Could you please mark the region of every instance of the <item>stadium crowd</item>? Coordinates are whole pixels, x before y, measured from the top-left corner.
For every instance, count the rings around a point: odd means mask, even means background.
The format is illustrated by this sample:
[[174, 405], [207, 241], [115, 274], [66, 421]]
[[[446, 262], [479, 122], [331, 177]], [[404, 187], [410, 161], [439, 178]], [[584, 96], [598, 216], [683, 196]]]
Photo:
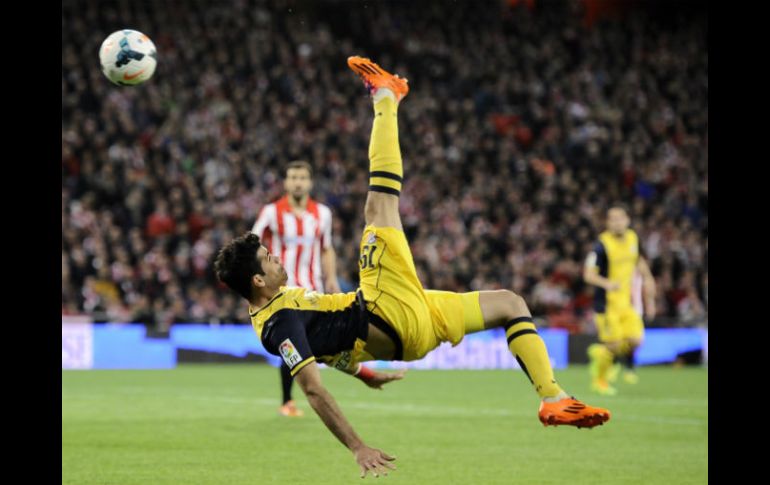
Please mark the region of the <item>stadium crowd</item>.
[[[707, 24], [704, 16], [675, 15], [665, 21], [642, 10], [586, 26], [580, 11], [582, 3], [477, 1], [427, 2], [417, 8], [409, 2], [306, 2], [237, 0], [232, 2], [126, 2], [106, 5], [93, 1], [73, 1], [62, 4], [62, 314], [92, 314], [97, 321], [141, 322], [162, 330], [175, 322], [248, 322], [248, 315], [241, 301], [218, 285], [211, 268], [215, 253], [224, 242], [250, 229], [261, 206], [283, 195], [282, 168], [290, 160], [307, 159], [315, 168], [314, 197], [332, 207], [340, 283], [345, 291], [356, 288], [358, 248], [366, 192], [371, 104], [344, 62], [350, 54], [366, 55], [410, 80], [411, 93], [400, 109], [400, 136], [405, 168], [401, 210], [418, 271], [426, 287], [457, 291], [510, 288], [527, 298], [533, 314], [576, 331], [590, 330], [591, 289], [581, 281], [583, 261], [604, 224], [605, 209], [614, 200], [626, 203], [658, 284], [658, 312], [663, 323], [703, 320], [708, 304], [708, 81]], [[122, 27], [136, 28], [152, 37], [158, 49], [158, 69], [152, 80], [137, 88], [113, 87], [100, 72], [97, 55], [102, 38]]]

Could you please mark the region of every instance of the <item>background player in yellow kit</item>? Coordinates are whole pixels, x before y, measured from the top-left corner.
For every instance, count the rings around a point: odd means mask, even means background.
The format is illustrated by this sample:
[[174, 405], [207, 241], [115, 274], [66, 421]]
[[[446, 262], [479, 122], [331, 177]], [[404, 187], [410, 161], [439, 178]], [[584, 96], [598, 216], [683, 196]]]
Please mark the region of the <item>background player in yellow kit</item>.
[[419, 280], [399, 216], [399, 199], [403, 170], [398, 138], [397, 107], [409, 90], [406, 80], [389, 74], [368, 59], [352, 56], [348, 61], [349, 67], [363, 79], [373, 98], [374, 118], [369, 150], [370, 185], [364, 210], [366, 223], [360, 245], [360, 289], [354, 293], [323, 295], [305, 289], [285, 287], [287, 276], [280, 260], [263, 246], [256, 235], [249, 233], [227, 244], [217, 256], [216, 271], [220, 280], [249, 301], [252, 323], [266, 350], [282, 357], [306, 395], [310, 404], [333, 434], [353, 452], [363, 477], [370, 470], [375, 476], [393, 466], [393, 458], [380, 450], [367, 446], [356, 433], [322, 383], [317, 361], [362, 378], [371, 386], [376, 387], [402, 376], [366, 370], [363, 377], [360, 362], [368, 360], [418, 360], [446, 340], [456, 346], [466, 334], [497, 327], [505, 327], [509, 347], [541, 398], [538, 415], [543, 425], [565, 425], [591, 427], [602, 424], [611, 417], [606, 409], [588, 406], [565, 393], [555, 381], [544, 343], [538, 335], [524, 299], [508, 290], [461, 293], [425, 290]]
[[584, 272], [584, 281], [596, 286], [594, 297], [595, 321], [600, 342], [589, 347], [590, 368], [592, 389], [602, 394], [611, 395], [616, 393], [616, 389], [610, 385], [619, 370], [613, 366], [615, 359], [620, 360], [626, 366], [625, 381], [634, 384], [638, 379], [634, 371], [634, 352], [643, 340], [644, 326], [642, 318], [634, 307], [632, 300], [632, 285], [635, 272], [639, 271], [643, 280], [644, 312], [649, 319], [655, 316], [655, 282], [645, 258], [640, 253], [640, 248], [637, 234], [629, 228], [630, 220], [626, 210], [621, 206], [612, 206], [607, 213], [607, 230], [601, 233], [586, 261]]

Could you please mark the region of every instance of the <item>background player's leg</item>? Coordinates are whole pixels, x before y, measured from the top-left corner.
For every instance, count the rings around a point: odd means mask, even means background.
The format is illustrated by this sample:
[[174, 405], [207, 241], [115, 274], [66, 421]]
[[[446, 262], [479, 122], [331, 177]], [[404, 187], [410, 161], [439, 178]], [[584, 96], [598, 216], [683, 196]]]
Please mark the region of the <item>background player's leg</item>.
[[622, 322], [623, 334], [623, 343], [622, 354], [619, 359], [623, 364], [625, 368], [623, 379], [626, 383], [632, 384], [636, 384], [639, 378], [635, 371], [635, 357], [636, 349], [641, 345], [644, 335], [644, 323], [641, 316], [633, 308], [629, 308], [624, 313]]
[[600, 342], [589, 346], [588, 353], [591, 362], [589, 369], [591, 376], [591, 388], [596, 392], [606, 395], [613, 395], [617, 393], [617, 389], [610, 384], [615, 381], [620, 370], [620, 365], [619, 361], [623, 353], [623, 334], [619, 313], [610, 308], [604, 313], [595, 315], [595, 321]]
[[622, 360], [623, 365], [625, 366], [624, 381], [631, 384], [634, 384], [638, 382], [638, 377], [635, 371], [635, 354], [637, 349], [641, 343], [640, 339], [630, 338], [625, 341], [625, 351]]
[[590, 360], [589, 371], [591, 378], [591, 388], [598, 393], [608, 395], [614, 395], [617, 391], [610, 383], [616, 380], [619, 369], [619, 365], [616, 361], [620, 351], [620, 346], [619, 342], [603, 342], [593, 344], [588, 347], [588, 355]]
[[[507, 289], [497, 291], [482, 291], [479, 295], [479, 303], [483, 317], [483, 330], [503, 326], [506, 330], [506, 334], [510, 350], [534, 386], [541, 398], [549, 399], [553, 398], [560, 399], [568, 396], [556, 382], [544, 342], [537, 332], [529, 310], [523, 298]], [[469, 333], [475, 331], [482, 330], [482, 328], [468, 328]]]
[[304, 414], [300, 409], [296, 408], [291, 396], [291, 391], [293, 383], [293, 379], [288, 368], [285, 363], [281, 363], [279, 370], [281, 376], [282, 390], [282, 404], [278, 411], [282, 415], [292, 417], [298, 417]]
[[288, 367], [282, 363], [280, 367], [281, 382], [282, 386], [282, 404], [286, 404], [288, 402], [292, 400], [291, 393], [293, 379], [290, 374]]

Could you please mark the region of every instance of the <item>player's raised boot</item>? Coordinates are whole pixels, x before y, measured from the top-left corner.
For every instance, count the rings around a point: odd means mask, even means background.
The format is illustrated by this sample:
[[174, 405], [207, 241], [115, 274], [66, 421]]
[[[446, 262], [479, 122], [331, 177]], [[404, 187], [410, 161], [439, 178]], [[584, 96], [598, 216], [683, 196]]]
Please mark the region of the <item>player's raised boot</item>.
[[297, 408], [293, 400], [290, 400], [283, 404], [279, 409], [279, 414], [289, 417], [300, 417], [304, 415], [303, 411]]
[[575, 426], [579, 428], [591, 428], [598, 425], [602, 425], [610, 419], [610, 412], [606, 409], [587, 405], [574, 398], [568, 397], [555, 402], [551, 402], [541, 401], [540, 407], [538, 415], [540, 420], [544, 426], [551, 426], [566, 425]]
[[368, 58], [357, 56], [352, 56], [348, 58], [348, 65], [364, 82], [364, 83], [372, 96], [379, 88], [386, 88], [393, 92], [396, 98], [396, 102], [400, 102], [409, 92], [408, 80], [397, 75], [390, 74]]

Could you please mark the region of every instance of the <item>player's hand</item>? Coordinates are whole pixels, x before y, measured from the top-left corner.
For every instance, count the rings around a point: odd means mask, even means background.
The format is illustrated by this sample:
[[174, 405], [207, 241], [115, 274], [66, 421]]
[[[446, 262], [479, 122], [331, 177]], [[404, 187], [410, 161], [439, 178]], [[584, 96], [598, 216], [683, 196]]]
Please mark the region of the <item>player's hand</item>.
[[403, 379], [406, 371], [402, 370], [394, 373], [389, 373], [374, 371], [374, 376], [371, 378], [365, 381], [366, 385], [372, 388], [381, 390], [383, 385], [393, 381]]
[[338, 280], [335, 278], [327, 280], [324, 284], [324, 289], [326, 293], [342, 293]]
[[608, 285], [607, 283], [606, 290], [609, 291], [616, 291], [620, 289], [620, 284], [614, 281], [611, 281]]
[[381, 474], [388, 475], [388, 469], [395, 470], [396, 466], [392, 463], [396, 458], [388, 455], [380, 450], [364, 445], [354, 452], [355, 460], [359, 464], [361, 471], [360, 478], [364, 478], [369, 471], [377, 478]]

